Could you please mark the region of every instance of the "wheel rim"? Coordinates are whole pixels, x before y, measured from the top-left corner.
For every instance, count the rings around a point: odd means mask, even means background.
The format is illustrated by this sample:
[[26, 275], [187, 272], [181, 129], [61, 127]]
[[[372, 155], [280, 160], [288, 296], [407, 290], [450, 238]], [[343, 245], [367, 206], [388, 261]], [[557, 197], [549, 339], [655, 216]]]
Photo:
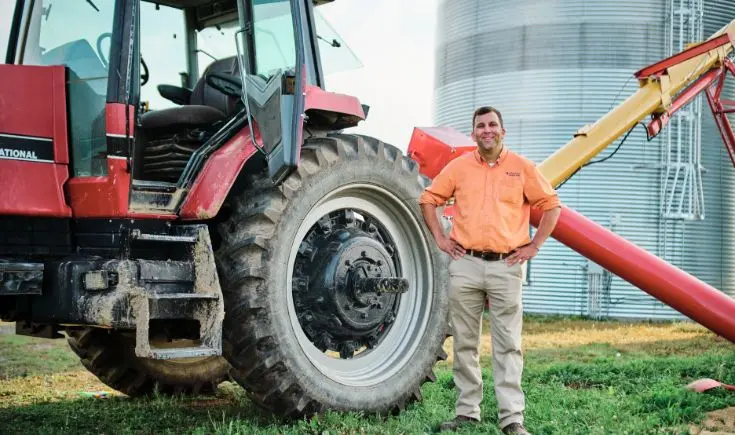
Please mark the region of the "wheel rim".
[[[288, 259], [287, 294], [290, 321], [302, 351], [313, 365], [324, 375], [336, 382], [350, 386], [362, 386], [375, 385], [393, 376], [407, 364], [420, 345], [430, 317], [433, 295], [429, 290], [433, 287], [431, 255], [421, 225], [406, 203], [388, 190], [372, 184], [351, 184], [335, 190], [318, 201], [307, 214], [299, 227]], [[397, 297], [395, 319], [374, 348], [367, 352], [360, 353], [349, 359], [340, 358], [323, 352], [310, 340], [299, 322], [297, 308], [294, 303], [293, 283], [295, 266], [301, 243], [310, 231], [324, 215], [347, 209], [367, 215], [377, 220], [389, 236], [395, 248], [396, 272], [402, 277], [408, 279], [409, 289]]]

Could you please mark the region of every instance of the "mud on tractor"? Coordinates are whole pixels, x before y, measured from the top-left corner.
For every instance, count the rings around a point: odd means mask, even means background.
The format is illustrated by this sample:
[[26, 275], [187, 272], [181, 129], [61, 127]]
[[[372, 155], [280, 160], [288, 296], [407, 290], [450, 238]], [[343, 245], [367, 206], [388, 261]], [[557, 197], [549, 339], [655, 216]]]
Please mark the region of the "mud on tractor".
[[85, 367], [110, 387], [132, 396], [152, 393], [193, 394], [210, 390], [228, 374], [249, 392], [255, 402], [282, 415], [295, 416], [331, 409], [391, 412], [419, 397], [421, 383], [433, 378], [433, 365], [444, 356], [447, 303], [444, 261], [422, 223], [416, 199], [426, 184], [415, 163], [398, 149], [374, 138], [340, 133], [366, 118], [367, 108], [354, 97], [326, 92], [320, 54], [341, 48], [320, 32], [315, 7], [326, 0], [15, 0], [6, 63], [0, 66], [0, 318], [16, 323], [17, 334], [66, 339]]

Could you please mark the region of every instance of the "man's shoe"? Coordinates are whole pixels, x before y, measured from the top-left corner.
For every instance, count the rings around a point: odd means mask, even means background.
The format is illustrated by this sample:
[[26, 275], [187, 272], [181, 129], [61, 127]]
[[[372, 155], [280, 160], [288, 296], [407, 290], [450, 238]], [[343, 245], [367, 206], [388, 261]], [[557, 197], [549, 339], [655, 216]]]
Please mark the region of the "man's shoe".
[[453, 420], [446, 421], [440, 424], [438, 428], [439, 431], [456, 431], [460, 428], [466, 425], [476, 424], [480, 422], [477, 419], [461, 415], [457, 415]]
[[530, 435], [530, 434], [521, 423], [511, 423], [503, 428], [502, 430], [503, 434], [508, 435], [512, 434], [523, 435]]

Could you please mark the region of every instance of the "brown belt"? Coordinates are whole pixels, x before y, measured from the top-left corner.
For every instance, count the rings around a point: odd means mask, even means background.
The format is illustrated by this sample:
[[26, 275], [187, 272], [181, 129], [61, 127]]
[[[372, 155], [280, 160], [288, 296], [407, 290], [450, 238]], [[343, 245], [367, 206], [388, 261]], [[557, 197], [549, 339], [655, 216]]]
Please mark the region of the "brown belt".
[[510, 253], [499, 253], [491, 251], [486, 251], [466, 250], [467, 254], [488, 261], [497, 261], [506, 258], [512, 254]]

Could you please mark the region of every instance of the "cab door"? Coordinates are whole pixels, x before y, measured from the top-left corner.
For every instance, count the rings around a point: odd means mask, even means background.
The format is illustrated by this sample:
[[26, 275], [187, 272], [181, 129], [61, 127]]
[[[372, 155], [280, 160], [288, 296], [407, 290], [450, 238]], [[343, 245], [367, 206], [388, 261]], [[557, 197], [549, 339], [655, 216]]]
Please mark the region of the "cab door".
[[0, 72], [0, 132], [22, 137], [26, 146], [43, 147], [44, 140], [53, 151], [53, 156], [30, 161], [29, 156], [41, 156], [38, 152], [28, 154], [18, 163], [0, 162], [0, 184], [9, 185], [23, 179], [29, 180], [15, 189], [14, 198], [3, 197], [3, 202], [17, 204], [19, 212], [31, 210], [30, 214], [79, 217], [124, 216], [127, 211], [128, 183], [126, 154], [130, 136], [131, 108], [126, 103], [126, 66], [121, 60], [126, 58], [128, 37], [124, 34], [135, 4], [122, 0], [96, 0], [92, 2], [56, 0], [19, 1], [11, 33], [8, 62], [16, 64], [3, 66]]
[[247, 108], [250, 128], [256, 143], [267, 156], [269, 175], [276, 182], [280, 182], [298, 166], [302, 136], [305, 100], [304, 90], [309, 76], [306, 63], [304, 36], [304, 2], [297, 0], [253, 0], [243, 7], [245, 25], [244, 50], [240, 52], [243, 98]]
[[63, 67], [51, 67], [8, 65], [0, 65], [0, 215], [12, 215], [62, 217], [71, 217], [71, 210], [66, 203], [63, 187], [69, 177], [66, 106]]
[[100, 176], [107, 173], [106, 158], [107, 148], [106, 113], [110, 54], [114, 21], [121, 3], [115, 0], [98, 0], [91, 2], [53, 0], [17, 1], [10, 30], [8, 52], [4, 54], [8, 65], [0, 65], [0, 184], [5, 189], [0, 195], [0, 213], [46, 216], [70, 216], [73, 210], [73, 199], [68, 205], [66, 191], [70, 178]]

